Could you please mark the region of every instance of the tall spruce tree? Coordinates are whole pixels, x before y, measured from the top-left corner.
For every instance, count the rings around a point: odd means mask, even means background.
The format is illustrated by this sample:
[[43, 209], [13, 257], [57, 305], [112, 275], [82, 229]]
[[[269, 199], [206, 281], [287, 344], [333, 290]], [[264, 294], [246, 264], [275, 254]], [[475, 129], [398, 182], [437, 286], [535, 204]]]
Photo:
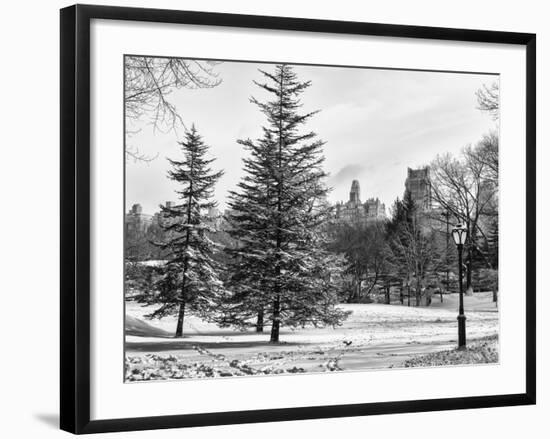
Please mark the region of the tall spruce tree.
[[229, 284], [233, 294], [233, 300], [226, 310], [226, 323], [244, 325], [253, 318], [257, 318], [258, 331], [265, 321], [271, 323], [270, 342], [278, 342], [281, 325], [294, 327], [308, 324], [321, 325], [339, 325], [347, 314], [335, 307], [338, 300], [337, 279], [340, 275], [341, 266], [326, 248], [325, 236], [321, 232], [321, 225], [326, 221], [329, 210], [325, 201], [328, 190], [323, 181], [326, 175], [322, 168], [324, 158], [322, 152], [323, 142], [312, 132], [301, 132], [300, 128], [317, 112], [300, 114], [300, 94], [310, 86], [310, 82], [300, 82], [289, 65], [277, 65], [272, 73], [260, 70], [266, 83], [254, 82], [273, 97], [265, 102], [250, 99], [267, 118], [267, 124], [262, 127], [263, 137], [254, 141], [249, 139], [237, 141], [250, 153], [244, 160], [244, 176], [238, 185], [238, 189], [230, 194], [230, 212], [231, 234], [240, 244], [232, 251], [233, 261]]
[[206, 158], [209, 149], [194, 126], [186, 132], [184, 141], [179, 142], [184, 156], [181, 161], [168, 159], [172, 168], [168, 173], [168, 177], [180, 185], [176, 191], [179, 201], [175, 206], [161, 206], [161, 226], [165, 231], [166, 240], [158, 245], [168, 253], [168, 259], [162, 270], [162, 275], [158, 282], [158, 293], [154, 300], [162, 305], [149, 316], [159, 318], [176, 313], [178, 317], [175, 337], [182, 337], [185, 312], [189, 311], [208, 318], [215, 309], [224, 293], [223, 286], [219, 276], [222, 268], [213, 257], [217, 245], [208, 237], [208, 232], [215, 231], [211, 223], [206, 221], [203, 213], [217, 204], [212, 199], [214, 187], [224, 171], [214, 172], [209, 165], [215, 160]]

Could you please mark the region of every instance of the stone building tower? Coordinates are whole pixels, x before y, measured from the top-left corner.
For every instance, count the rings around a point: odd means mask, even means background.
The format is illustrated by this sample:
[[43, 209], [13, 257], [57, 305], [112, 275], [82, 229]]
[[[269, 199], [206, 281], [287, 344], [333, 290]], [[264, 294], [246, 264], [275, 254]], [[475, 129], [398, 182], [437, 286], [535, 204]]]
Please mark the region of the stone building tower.
[[144, 214], [142, 210], [142, 206], [139, 204], [134, 204], [127, 214], [125, 216], [125, 221], [126, 229], [127, 233], [144, 233], [151, 224], [152, 222], [152, 215]]
[[367, 220], [378, 220], [386, 218], [385, 209], [385, 204], [381, 202], [378, 198], [370, 198], [365, 201], [364, 206], [367, 218]]
[[358, 180], [353, 180], [349, 194], [349, 200], [345, 203], [341, 201], [335, 204], [335, 218], [342, 221], [351, 222], [360, 222], [377, 221], [385, 219], [386, 217], [384, 204], [377, 198], [370, 198], [364, 203], [361, 202], [360, 193], [360, 185]]
[[408, 168], [407, 173], [407, 177], [405, 183], [405, 187], [410, 193], [417, 207], [421, 210], [427, 210], [431, 209], [432, 205], [431, 187], [429, 181], [429, 167], [423, 167], [425, 168], [414, 169]]
[[352, 182], [349, 199], [350, 203], [353, 203], [358, 205], [361, 203], [360, 198], [360, 186], [358, 180], [353, 180]]

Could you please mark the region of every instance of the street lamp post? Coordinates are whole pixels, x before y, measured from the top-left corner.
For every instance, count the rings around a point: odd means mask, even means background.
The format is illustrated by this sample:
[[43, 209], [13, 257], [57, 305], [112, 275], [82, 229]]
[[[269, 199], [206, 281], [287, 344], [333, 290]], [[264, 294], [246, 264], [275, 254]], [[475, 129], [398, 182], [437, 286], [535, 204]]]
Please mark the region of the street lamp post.
[[[445, 234], [446, 240], [445, 255], [446, 277], [446, 288], [447, 292], [450, 292], [449, 275], [449, 237], [450, 233], [449, 226], [450, 226], [449, 221], [449, 210], [447, 209], [440, 214], [445, 217], [446, 227], [446, 236]], [[443, 303], [443, 292], [440, 288], [440, 299]]]
[[453, 238], [458, 250], [459, 282], [459, 313], [457, 318], [458, 322], [458, 349], [466, 347], [466, 317], [464, 314], [463, 291], [463, 263], [462, 259], [463, 253], [463, 249], [467, 236], [467, 229], [461, 224], [457, 224], [455, 228], [452, 231]]

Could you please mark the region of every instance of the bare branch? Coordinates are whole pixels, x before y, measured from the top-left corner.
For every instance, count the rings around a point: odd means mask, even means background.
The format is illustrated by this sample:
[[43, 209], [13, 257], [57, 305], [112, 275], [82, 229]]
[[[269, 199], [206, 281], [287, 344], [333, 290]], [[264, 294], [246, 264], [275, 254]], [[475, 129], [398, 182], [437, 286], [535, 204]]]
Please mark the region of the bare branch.
[[488, 112], [494, 120], [499, 120], [499, 82], [495, 81], [489, 86], [484, 84], [483, 87], [476, 91], [476, 95], [478, 103], [478, 108], [479, 110]]
[[[165, 132], [172, 130], [177, 133], [179, 128], [185, 129], [185, 125], [173, 102], [169, 98], [171, 93], [175, 90], [183, 88], [193, 89], [202, 88], [210, 88], [219, 85], [221, 81], [214, 69], [218, 62], [208, 61], [187, 60], [179, 58], [172, 58], [133, 56], [126, 56], [125, 61], [125, 96], [126, 134], [127, 142], [139, 129], [134, 128], [136, 123], [145, 121], [151, 124], [154, 130]], [[149, 161], [155, 158], [148, 158], [136, 152], [137, 148], [130, 145], [126, 150], [127, 157], [142, 161]]]

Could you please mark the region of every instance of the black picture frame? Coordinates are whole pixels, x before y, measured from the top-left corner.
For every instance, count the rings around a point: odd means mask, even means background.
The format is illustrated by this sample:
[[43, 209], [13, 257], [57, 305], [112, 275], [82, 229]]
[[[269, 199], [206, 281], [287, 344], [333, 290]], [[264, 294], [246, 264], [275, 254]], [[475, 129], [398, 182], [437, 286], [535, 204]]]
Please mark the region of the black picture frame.
[[[83, 5], [75, 5], [60, 10], [60, 58], [61, 204], [61, 275], [60, 423], [61, 429], [77, 434], [152, 429], [312, 419], [316, 418], [341, 417], [535, 404], [536, 398], [536, 258], [536, 38], [535, 34], [352, 22], [184, 11]], [[526, 358], [525, 393], [501, 395], [292, 408], [215, 413], [188, 414], [120, 419], [90, 420], [90, 413], [90, 118], [90, 23], [92, 19], [123, 20], [264, 29], [396, 37], [521, 45], [526, 47], [526, 156], [527, 170], [526, 219]]]

